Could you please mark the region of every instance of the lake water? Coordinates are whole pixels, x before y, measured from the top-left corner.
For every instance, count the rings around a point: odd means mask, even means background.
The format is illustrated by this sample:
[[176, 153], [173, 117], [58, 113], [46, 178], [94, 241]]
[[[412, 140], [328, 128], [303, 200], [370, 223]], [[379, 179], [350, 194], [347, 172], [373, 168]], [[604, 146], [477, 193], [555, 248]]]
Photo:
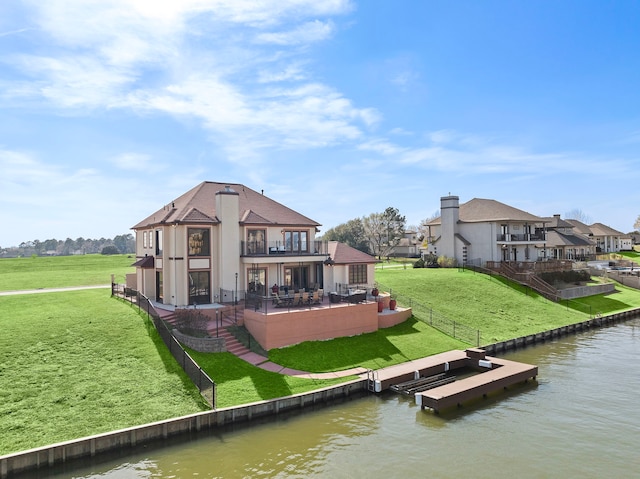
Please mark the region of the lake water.
[[539, 375], [536, 381], [442, 415], [418, 408], [413, 399], [398, 395], [368, 396], [306, 413], [207, 435], [195, 440], [147, 450], [56, 474], [39, 472], [26, 477], [83, 478], [242, 478], [246, 477], [381, 478], [411, 477], [452, 478], [640, 478], [640, 319], [510, 353], [505, 358], [539, 365]]

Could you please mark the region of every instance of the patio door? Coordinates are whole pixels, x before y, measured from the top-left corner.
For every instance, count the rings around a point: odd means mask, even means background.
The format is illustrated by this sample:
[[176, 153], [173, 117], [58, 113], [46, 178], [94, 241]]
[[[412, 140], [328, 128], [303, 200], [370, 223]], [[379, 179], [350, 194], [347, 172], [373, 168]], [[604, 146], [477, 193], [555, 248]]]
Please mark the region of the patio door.
[[210, 286], [210, 274], [206, 271], [193, 271], [188, 273], [189, 281], [189, 304], [207, 304], [211, 303]]
[[284, 273], [285, 285], [286, 285], [295, 290], [303, 288], [309, 290], [309, 270], [308, 266], [299, 265], [301, 266], [289, 267], [284, 267]]
[[161, 271], [156, 271], [156, 300], [157, 302], [162, 304], [163, 302], [163, 272]]

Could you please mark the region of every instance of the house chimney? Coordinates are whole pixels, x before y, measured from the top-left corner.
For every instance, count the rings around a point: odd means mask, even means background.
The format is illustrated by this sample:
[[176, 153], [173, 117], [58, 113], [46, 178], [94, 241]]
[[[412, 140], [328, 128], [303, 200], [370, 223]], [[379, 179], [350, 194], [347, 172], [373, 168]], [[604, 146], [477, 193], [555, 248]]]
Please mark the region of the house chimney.
[[439, 250], [439, 254], [449, 257], [455, 258], [455, 236], [458, 232], [459, 212], [459, 196], [450, 196], [441, 197], [441, 240]]

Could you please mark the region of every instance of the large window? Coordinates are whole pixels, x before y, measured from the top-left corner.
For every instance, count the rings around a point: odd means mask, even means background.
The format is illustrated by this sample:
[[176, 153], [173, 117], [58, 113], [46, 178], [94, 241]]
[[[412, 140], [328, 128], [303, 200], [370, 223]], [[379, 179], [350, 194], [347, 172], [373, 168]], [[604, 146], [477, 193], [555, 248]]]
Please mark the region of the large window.
[[147, 231], [144, 231], [143, 234], [143, 248], [147, 248], [148, 241], [147, 240]]
[[207, 304], [211, 302], [210, 297], [210, 275], [208, 271], [193, 271], [189, 273], [189, 304]]
[[285, 249], [290, 252], [308, 252], [308, 231], [304, 230], [305, 231], [285, 231], [284, 236], [285, 245]]
[[264, 229], [252, 229], [248, 230], [247, 237], [247, 250], [248, 254], [266, 254], [266, 247], [265, 242], [266, 234]]
[[209, 229], [203, 228], [188, 228], [188, 252], [189, 256], [210, 256], [210, 236]]
[[156, 230], [156, 256], [158, 257], [162, 257], [163, 251], [163, 231], [161, 230]]
[[160, 303], [163, 303], [163, 272], [161, 271], [156, 271], [156, 301]]
[[355, 264], [353, 265], [349, 265], [349, 284], [367, 284], [367, 264]]

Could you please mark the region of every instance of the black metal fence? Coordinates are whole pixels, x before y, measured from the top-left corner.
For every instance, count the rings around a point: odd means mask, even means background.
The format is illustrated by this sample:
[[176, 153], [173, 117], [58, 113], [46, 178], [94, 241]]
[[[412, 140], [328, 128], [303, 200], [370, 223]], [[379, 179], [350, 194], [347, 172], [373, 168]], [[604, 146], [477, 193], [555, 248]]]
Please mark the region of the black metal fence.
[[128, 288], [123, 285], [112, 283], [112, 296], [116, 296], [124, 299], [147, 313], [148, 317], [152, 322], [156, 330], [173, 356], [199, 390], [202, 396], [207, 402], [212, 409], [216, 409], [216, 387], [215, 383], [207, 374], [191, 357], [184, 349], [171, 332], [169, 328], [159, 315], [148, 298], [141, 293], [134, 289]]
[[480, 346], [481, 342], [481, 331], [450, 319], [434, 310], [429, 306], [410, 297], [395, 293], [389, 288], [379, 283], [378, 286], [380, 290], [390, 292], [397, 301], [398, 305], [411, 308], [414, 317], [419, 320], [454, 338], [471, 345]]

